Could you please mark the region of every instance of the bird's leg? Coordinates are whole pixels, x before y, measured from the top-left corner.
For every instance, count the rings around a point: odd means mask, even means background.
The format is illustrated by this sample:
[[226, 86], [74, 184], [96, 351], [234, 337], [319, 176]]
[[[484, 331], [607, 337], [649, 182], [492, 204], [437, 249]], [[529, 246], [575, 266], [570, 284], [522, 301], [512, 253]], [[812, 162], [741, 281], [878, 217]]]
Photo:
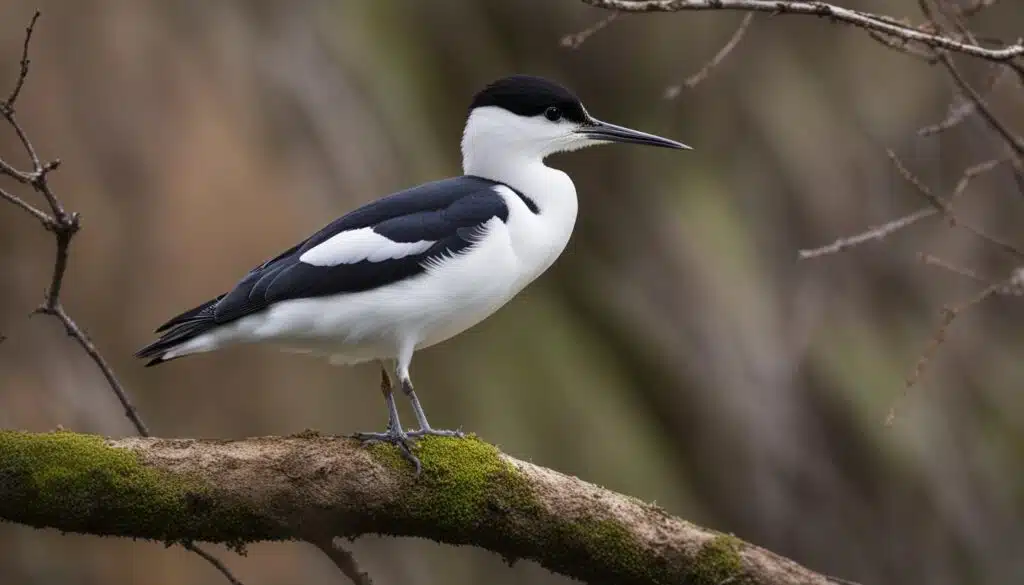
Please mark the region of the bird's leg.
[[409, 438], [418, 438], [429, 435], [451, 437], [464, 437], [464, 433], [460, 430], [450, 430], [434, 429], [430, 426], [419, 400], [407, 375], [404, 377], [400, 377], [402, 389], [410, 401], [420, 429], [408, 433]]
[[420, 475], [421, 467], [419, 459], [411, 453], [409, 446], [410, 437], [402, 428], [399, 417], [390, 380], [382, 364], [381, 374], [382, 373], [381, 387], [388, 409], [389, 418], [386, 432], [364, 432], [356, 433], [352, 436], [366, 444], [381, 442], [391, 443], [398, 447], [404, 457], [415, 466], [416, 475]]

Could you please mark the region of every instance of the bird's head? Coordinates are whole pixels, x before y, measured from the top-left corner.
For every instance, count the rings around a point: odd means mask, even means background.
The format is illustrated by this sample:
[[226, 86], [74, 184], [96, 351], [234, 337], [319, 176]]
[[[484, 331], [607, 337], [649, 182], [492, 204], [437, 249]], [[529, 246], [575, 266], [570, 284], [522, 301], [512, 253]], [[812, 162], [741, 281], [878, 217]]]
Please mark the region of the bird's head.
[[543, 78], [524, 75], [513, 75], [495, 81], [476, 94], [471, 105], [462, 140], [464, 166], [472, 167], [474, 159], [499, 157], [541, 159], [554, 153], [577, 150], [584, 147], [616, 142], [646, 145], [677, 149], [690, 149], [686, 145], [672, 140], [601, 121], [589, 114], [578, 97], [565, 87]]

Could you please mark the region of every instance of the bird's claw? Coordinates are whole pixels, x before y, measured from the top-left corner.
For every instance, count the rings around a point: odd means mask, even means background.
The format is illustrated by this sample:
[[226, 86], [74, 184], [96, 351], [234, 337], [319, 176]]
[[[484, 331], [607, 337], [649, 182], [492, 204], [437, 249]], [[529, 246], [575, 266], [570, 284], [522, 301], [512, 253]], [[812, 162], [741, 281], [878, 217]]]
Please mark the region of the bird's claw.
[[351, 436], [366, 445], [377, 443], [388, 443], [396, 446], [406, 460], [413, 464], [415, 468], [415, 475], [419, 476], [422, 468], [420, 460], [411, 452], [411, 441], [412, 437], [408, 434], [400, 430], [396, 431], [390, 428], [385, 432], [359, 432], [355, 433]]
[[436, 429], [429, 427], [413, 431], [405, 432], [400, 430], [396, 431], [389, 426], [386, 432], [356, 432], [351, 437], [360, 441], [365, 445], [377, 443], [388, 443], [396, 446], [402, 454], [404, 458], [415, 466], [415, 475], [419, 476], [422, 468], [420, 460], [412, 453], [411, 447], [414, 440], [430, 436], [465, 438], [465, 433], [460, 429], [452, 430]]

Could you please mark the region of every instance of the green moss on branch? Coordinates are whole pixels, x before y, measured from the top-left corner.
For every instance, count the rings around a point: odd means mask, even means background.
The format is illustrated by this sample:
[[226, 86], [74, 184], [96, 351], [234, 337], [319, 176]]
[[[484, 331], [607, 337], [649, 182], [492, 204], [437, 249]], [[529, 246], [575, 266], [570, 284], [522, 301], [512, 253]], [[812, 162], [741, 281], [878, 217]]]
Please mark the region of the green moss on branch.
[[145, 466], [134, 451], [110, 446], [102, 437], [66, 432], [35, 434], [0, 430], [0, 494], [0, 518], [16, 517], [22, 523], [37, 527], [53, 527], [63, 531], [143, 538], [169, 542], [200, 540], [225, 543], [237, 547], [253, 541], [284, 538], [284, 534], [276, 524], [245, 504], [225, 499], [203, 480], [169, 473]]
[[740, 552], [743, 542], [731, 535], [720, 535], [706, 542], [695, 557], [691, 571], [691, 581], [696, 585], [715, 585], [723, 583], [729, 583], [735, 585], [745, 585], [746, 581]]
[[[578, 516], [547, 506], [533, 491], [537, 488], [524, 473], [502, 456], [496, 447], [475, 438], [461, 439], [431, 437], [416, 444], [416, 453], [422, 463], [422, 476], [404, 486], [401, 516], [394, 518], [395, 534], [412, 532], [441, 542], [475, 544], [501, 551], [509, 562], [522, 558], [531, 559], [554, 571], [574, 575], [591, 583], [646, 584], [671, 583], [674, 572], [665, 564], [650, 563], [651, 555], [636, 538], [628, 527], [603, 514]], [[380, 463], [412, 477], [412, 468], [393, 446], [376, 444], [371, 451]]]
[[416, 442], [416, 452], [422, 463], [422, 475], [413, 479], [411, 464], [400, 456], [396, 448], [388, 445], [376, 445], [371, 449], [378, 462], [402, 474], [409, 480], [403, 491], [401, 513], [411, 520], [430, 526], [449, 537], [457, 537], [493, 514], [503, 511], [536, 514], [539, 510], [526, 478], [511, 464], [501, 458], [497, 448], [472, 436], [464, 439], [432, 437]]

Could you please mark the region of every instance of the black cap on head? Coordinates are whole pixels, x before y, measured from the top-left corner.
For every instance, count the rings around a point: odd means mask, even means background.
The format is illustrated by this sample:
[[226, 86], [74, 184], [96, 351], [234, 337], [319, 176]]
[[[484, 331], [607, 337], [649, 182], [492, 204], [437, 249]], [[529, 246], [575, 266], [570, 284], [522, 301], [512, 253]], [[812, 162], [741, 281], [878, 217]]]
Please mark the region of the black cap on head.
[[554, 82], [540, 77], [524, 75], [513, 75], [496, 80], [475, 95], [469, 110], [486, 106], [497, 106], [518, 115], [530, 117], [543, 114], [551, 107], [558, 108], [562, 117], [573, 122], [582, 123], [587, 118], [579, 98], [568, 89]]

